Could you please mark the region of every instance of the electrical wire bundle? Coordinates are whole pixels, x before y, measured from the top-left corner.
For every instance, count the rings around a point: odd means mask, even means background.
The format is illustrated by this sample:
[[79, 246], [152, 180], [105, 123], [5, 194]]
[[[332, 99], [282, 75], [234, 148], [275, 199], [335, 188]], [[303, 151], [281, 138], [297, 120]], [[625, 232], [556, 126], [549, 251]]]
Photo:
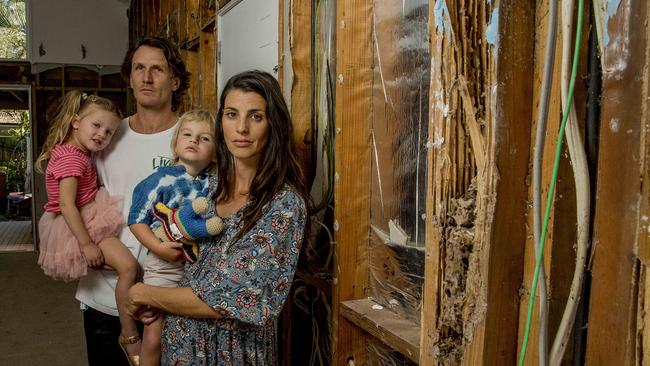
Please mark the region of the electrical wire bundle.
[[[577, 10], [577, 22], [570, 79], [567, 74], [571, 47], [571, 36], [573, 29], [573, 0], [562, 1], [562, 32], [563, 36], [562, 49], [561, 89], [563, 112], [555, 153], [552, 178], [549, 187], [544, 218], [540, 229], [541, 213], [541, 167], [546, 129], [547, 108], [554, 55], [557, 12], [557, 1], [550, 0], [548, 37], [541, 97], [537, 128], [533, 169], [533, 191], [534, 235], [536, 258], [523, 340], [518, 364], [523, 366], [529, 336], [535, 295], [539, 278], [542, 274], [542, 281], [539, 288], [540, 310], [539, 364], [556, 366], [561, 364], [578, 306], [581, 292], [588, 249], [590, 190], [589, 174], [586, 161], [586, 156], [578, 129], [576, 112], [573, 99], [581, 40], [584, 0], [579, 0]], [[572, 163], [576, 190], [577, 228], [577, 243], [576, 264], [568, 300], [549, 355], [548, 356], [548, 312], [546, 282], [543, 267], [543, 251], [559, 167], [565, 130], [569, 152]]]

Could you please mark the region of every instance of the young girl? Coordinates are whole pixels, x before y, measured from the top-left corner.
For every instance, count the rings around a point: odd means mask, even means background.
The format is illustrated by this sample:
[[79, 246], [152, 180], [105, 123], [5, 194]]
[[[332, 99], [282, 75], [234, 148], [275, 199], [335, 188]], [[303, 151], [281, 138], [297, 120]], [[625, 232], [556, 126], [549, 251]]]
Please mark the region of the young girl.
[[138, 365], [139, 338], [135, 322], [125, 311], [128, 289], [135, 282], [138, 271], [138, 264], [132, 254], [116, 237], [123, 224], [120, 199], [108, 195], [107, 191], [97, 186], [97, 175], [91, 154], [107, 147], [120, 123], [120, 116], [114, 104], [108, 99], [75, 91], [71, 91], [65, 95], [59, 106], [41, 153], [36, 162], [36, 170], [42, 173], [41, 162], [48, 160], [45, 177], [48, 200], [45, 206], [46, 211], [39, 222], [40, 252], [38, 262], [48, 276], [61, 280], [70, 281], [86, 275], [88, 266], [100, 269], [105, 264], [115, 269], [119, 276], [115, 291], [116, 300], [121, 326], [121, 334], [119, 342], [131, 365]]
[[[135, 236], [149, 251], [144, 262], [144, 283], [164, 287], [176, 287], [183, 273], [183, 264], [181, 260], [180, 242], [161, 242], [151, 230], [162, 224], [153, 217], [152, 208], [156, 203], [161, 202], [171, 209], [178, 208], [183, 201], [208, 196], [208, 182], [215, 160], [214, 131], [215, 119], [212, 113], [204, 110], [192, 110], [181, 116], [171, 143], [175, 165], [161, 167], [135, 187], [128, 221], [129, 227]], [[160, 365], [160, 341], [162, 330], [162, 318], [158, 318], [155, 322], [144, 327], [143, 340], [141, 351], [141, 365]]]

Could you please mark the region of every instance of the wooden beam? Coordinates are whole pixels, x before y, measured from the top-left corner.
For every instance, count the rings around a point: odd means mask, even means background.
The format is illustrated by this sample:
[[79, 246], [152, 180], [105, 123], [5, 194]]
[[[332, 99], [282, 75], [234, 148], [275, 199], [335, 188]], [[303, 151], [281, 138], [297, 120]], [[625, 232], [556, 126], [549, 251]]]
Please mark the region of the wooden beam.
[[[311, 7], [311, 3], [292, 1], [290, 14], [291, 18], [290, 25], [291, 42], [286, 42], [286, 47], [291, 47], [291, 51], [293, 75], [293, 82], [291, 90], [291, 113], [294, 129], [294, 142], [307, 177], [312, 178], [313, 170], [311, 159], [311, 151], [312, 147], [311, 134], [312, 99], [311, 94], [312, 87], [311, 78], [311, 31]], [[282, 60], [280, 55], [280, 65]]]
[[214, 27], [208, 31], [202, 31], [200, 37], [201, 41], [200, 48], [200, 56], [201, 80], [200, 79], [201, 96], [200, 105], [204, 108], [216, 111], [217, 107], [217, 96], [216, 73], [216, 35]]
[[526, 222], [527, 182], [531, 125], [528, 121], [531, 115], [533, 75], [534, 37], [534, 13], [529, 10], [535, 8], [535, 2], [531, 0], [521, 1], [505, 0], [494, 2], [487, 16], [488, 22], [487, 39], [491, 46], [488, 56], [489, 71], [486, 77], [488, 96], [485, 106], [489, 109], [486, 121], [486, 140], [487, 167], [479, 169], [475, 250], [478, 262], [476, 272], [468, 281], [468, 294], [484, 300], [484, 315], [475, 325], [472, 333], [466, 335], [471, 341], [466, 350], [463, 361], [463, 365], [515, 365], [517, 350], [517, 334], [519, 303], [519, 294], [523, 273], [524, 244], [526, 240]]
[[332, 336], [332, 365], [347, 365], [347, 361], [351, 359], [359, 366], [365, 363], [365, 348], [363, 332], [343, 317], [340, 312], [341, 302], [366, 297], [368, 279], [367, 270], [367, 248], [369, 240], [369, 197], [371, 157], [370, 150], [370, 142], [372, 83], [372, 0], [351, 0], [337, 3], [336, 11], [337, 43], [336, 111], [335, 190], [335, 229], [336, 247], [334, 265], [334, 284], [332, 300], [333, 317]]
[[639, 340], [636, 332], [637, 310], [639, 291], [640, 262], [637, 254], [639, 239], [647, 237], [647, 211], [641, 211], [639, 207], [647, 206], [647, 182], [639, 178], [648, 177], [647, 166], [642, 163], [648, 152], [647, 142], [649, 97], [650, 59], [648, 52], [649, 37], [647, 19], [649, 12], [647, 1], [638, 0], [620, 4], [609, 20], [607, 32], [609, 39], [603, 55], [603, 78], [601, 104], [601, 122], [597, 184], [596, 215], [594, 225], [592, 278], [586, 360], [586, 365], [631, 365], [641, 363], [636, 354]]
[[[442, 238], [441, 225], [434, 225], [436, 207], [436, 200], [434, 200], [434, 192], [439, 192], [441, 187], [436, 185], [434, 174], [435, 158], [433, 145], [427, 149], [427, 188], [425, 232], [425, 267], [420, 328], [419, 365], [433, 365], [436, 361], [434, 349], [438, 336], [439, 299], [441, 270], [440, 245]], [[429, 100], [429, 116], [428, 141], [435, 142], [436, 127], [440, 128], [438, 120], [442, 116], [441, 112], [434, 109], [442, 97], [443, 87], [440, 70], [443, 45], [445, 39], [444, 24], [436, 24], [443, 19], [436, 17], [435, 6], [429, 6], [429, 26], [430, 52], [432, 61], [431, 70]], [[441, 130], [437, 130], [438, 136]]]
[[[548, 310], [548, 346], [546, 352], [549, 353], [568, 299], [576, 258], [576, 191], [570, 159], [565, 141], [558, 173], [558, 178], [545, 238], [544, 257], [545, 279], [540, 277], [538, 284], [545, 280], [546, 286]], [[531, 178], [528, 197], [527, 238], [525, 248], [524, 275], [519, 315], [518, 355], [521, 350], [531, 292], [531, 287], [536, 261], [536, 252], [534, 248], [533, 174], [532, 170], [534, 157], [538, 110], [541, 103], [540, 97], [543, 72], [545, 65], [546, 40], [548, 33], [549, 1], [537, 2], [536, 14], [535, 41], [534, 93], [532, 103], [529, 174]], [[541, 197], [540, 203], [542, 219], [546, 208], [548, 189], [552, 175], [558, 132], [562, 117], [560, 88], [561, 82], [562, 32], [561, 22], [558, 18], [554, 64], [548, 108], [544, 153], [542, 158]], [[539, 311], [540, 303], [539, 286], [536, 291], [525, 360], [526, 365], [537, 365], [539, 361]], [[576, 107], [579, 129], [584, 129], [585, 99], [586, 91], [583, 83], [576, 83], [573, 103]], [[583, 34], [578, 75], [586, 75], [589, 28], [583, 23], [582, 30]], [[573, 342], [569, 342], [565, 353], [568, 363], [573, 359]]]

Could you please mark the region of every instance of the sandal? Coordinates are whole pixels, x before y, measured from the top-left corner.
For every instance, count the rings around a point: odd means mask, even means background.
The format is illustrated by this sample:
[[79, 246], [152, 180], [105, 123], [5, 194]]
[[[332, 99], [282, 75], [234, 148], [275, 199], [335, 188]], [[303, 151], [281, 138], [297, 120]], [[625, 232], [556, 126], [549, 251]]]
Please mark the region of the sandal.
[[133, 344], [139, 342], [141, 339], [139, 334], [127, 337], [122, 335], [120, 335], [118, 339], [118, 343], [120, 347], [124, 353], [128, 361], [130, 366], [139, 366], [139, 355], [132, 355], [134, 356], [129, 355], [125, 346], [128, 344]]

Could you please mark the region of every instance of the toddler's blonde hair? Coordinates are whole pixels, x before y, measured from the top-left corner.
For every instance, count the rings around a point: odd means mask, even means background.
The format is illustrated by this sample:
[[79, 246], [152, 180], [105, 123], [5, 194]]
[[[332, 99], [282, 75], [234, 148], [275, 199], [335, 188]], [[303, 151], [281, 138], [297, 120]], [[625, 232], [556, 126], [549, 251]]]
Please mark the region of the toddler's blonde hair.
[[[210, 131], [214, 138], [215, 130], [215, 118], [214, 113], [207, 110], [201, 109], [196, 109], [185, 112], [179, 119], [179, 121], [172, 138], [171, 145], [172, 152], [173, 156], [173, 163], [175, 164], [179, 162], [179, 157], [175, 151], [177, 144], [178, 137], [181, 129], [186, 122], [192, 122], [207, 123], [210, 127]], [[213, 157], [213, 162], [216, 162], [216, 158]]]

